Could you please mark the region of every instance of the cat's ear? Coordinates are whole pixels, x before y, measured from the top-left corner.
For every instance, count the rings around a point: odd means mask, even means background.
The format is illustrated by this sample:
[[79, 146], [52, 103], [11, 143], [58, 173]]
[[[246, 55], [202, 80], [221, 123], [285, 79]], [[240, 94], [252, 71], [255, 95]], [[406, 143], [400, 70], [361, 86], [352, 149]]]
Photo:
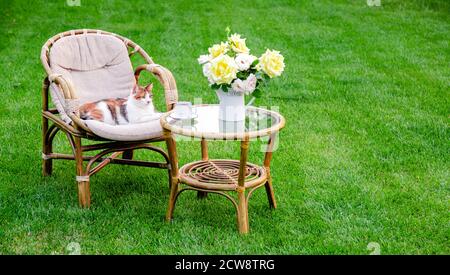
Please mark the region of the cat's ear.
[[147, 85], [144, 89], [145, 91], [151, 93], [153, 88], [153, 83], [151, 83]]
[[138, 89], [138, 85], [136, 84], [135, 83], [132, 90], [132, 94], [135, 95], [136, 94]]

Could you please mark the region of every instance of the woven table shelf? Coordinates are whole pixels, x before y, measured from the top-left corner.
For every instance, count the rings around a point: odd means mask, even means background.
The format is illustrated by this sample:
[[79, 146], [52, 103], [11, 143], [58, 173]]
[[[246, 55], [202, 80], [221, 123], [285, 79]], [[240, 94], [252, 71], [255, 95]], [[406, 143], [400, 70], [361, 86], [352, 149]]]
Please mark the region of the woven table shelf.
[[[170, 172], [172, 177], [171, 188], [166, 216], [167, 222], [172, 220], [177, 199], [181, 193], [188, 190], [197, 191], [197, 199], [205, 199], [209, 193], [221, 195], [227, 198], [234, 205], [237, 215], [237, 223], [240, 234], [245, 234], [249, 232], [248, 202], [253, 192], [261, 187], [265, 187], [269, 205], [273, 209], [277, 208], [272, 182], [270, 166], [273, 153], [277, 147], [276, 140], [279, 132], [285, 125], [285, 118], [277, 112], [261, 108], [250, 106], [246, 106], [246, 119], [242, 121], [224, 121], [219, 118], [220, 106], [215, 104], [201, 104], [192, 106], [192, 113], [196, 114], [195, 118], [182, 119], [171, 117], [172, 111], [161, 116], [160, 121], [165, 133], [170, 162]], [[188, 163], [179, 168], [175, 139], [181, 136], [188, 137], [192, 140], [200, 138], [201, 152], [201, 160]], [[240, 142], [240, 156], [239, 160], [225, 159], [209, 159], [207, 140], [234, 140]], [[257, 139], [268, 142], [263, 150], [265, 158], [261, 166], [248, 162], [248, 154], [250, 146], [250, 141]]]
[[[180, 168], [180, 176], [182, 180], [192, 186], [214, 190], [235, 190], [238, 185], [239, 167], [240, 164], [238, 160], [233, 160], [218, 159], [212, 160], [200, 161], [189, 163]], [[247, 162], [245, 174], [245, 187], [248, 188], [258, 185], [266, 181], [267, 177], [267, 173], [263, 167]]]

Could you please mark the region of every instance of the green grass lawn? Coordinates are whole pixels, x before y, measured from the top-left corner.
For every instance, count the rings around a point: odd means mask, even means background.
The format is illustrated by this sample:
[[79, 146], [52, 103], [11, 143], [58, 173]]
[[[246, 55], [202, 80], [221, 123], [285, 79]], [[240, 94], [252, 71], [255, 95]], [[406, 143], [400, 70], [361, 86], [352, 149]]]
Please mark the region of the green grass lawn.
[[[369, 254], [368, 243], [377, 241], [383, 254], [450, 254], [449, 166], [450, 3], [446, 1], [421, 1], [381, 0], [382, 7], [368, 7], [365, 0], [342, 1], [253, 1], [245, 4], [241, 1], [132, 1], [109, 1], [81, 0], [81, 7], [69, 7], [65, 1], [0, 1], [0, 254], [67, 254], [69, 242], [78, 242], [84, 254]], [[234, 208], [225, 198], [213, 195], [199, 202], [195, 193], [186, 192], [178, 199], [174, 223], [164, 223], [168, 195], [167, 173], [161, 170], [109, 165], [91, 180], [93, 206], [87, 210], [78, 208], [74, 162], [55, 161], [53, 177], [44, 178], [41, 174], [41, 84], [44, 74], [39, 58], [41, 47], [48, 38], [62, 31], [81, 28], [96, 28], [118, 33], [131, 39], [147, 50], [154, 60], [170, 69], [176, 77], [181, 101], [191, 101], [200, 97], [207, 103], [217, 103], [216, 95], [209, 89], [196, 59], [212, 44], [225, 39], [227, 26], [247, 37], [247, 44], [255, 54], [261, 54], [267, 47], [280, 50], [285, 57], [286, 67], [284, 75], [271, 83], [255, 105], [277, 106], [287, 121], [272, 163], [274, 186], [279, 208], [273, 211], [269, 209], [264, 189], [255, 192], [250, 202], [250, 234], [242, 237], [237, 233]], [[238, 158], [238, 142], [215, 142], [210, 144], [211, 158]], [[177, 145], [181, 165], [200, 158], [200, 143], [183, 141]], [[263, 159], [257, 143], [251, 143], [250, 161], [258, 163]], [[69, 146], [62, 134], [55, 140], [55, 149], [68, 152]], [[140, 158], [155, 158], [151, 154], [141, 153]], [[164, 105], [160, 94], [157, 106]], [[155, 91], [163, 93], [159, 85]]]

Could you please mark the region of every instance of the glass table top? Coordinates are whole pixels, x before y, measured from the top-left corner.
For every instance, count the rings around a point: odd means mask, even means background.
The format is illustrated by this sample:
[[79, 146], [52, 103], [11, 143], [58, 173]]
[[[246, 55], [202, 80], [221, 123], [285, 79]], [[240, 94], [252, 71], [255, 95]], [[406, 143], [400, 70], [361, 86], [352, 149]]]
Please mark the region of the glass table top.
[[283, 117], [277, 112], [251, 106], [246, 107], [246, 115], [245, 120], [236, 122], [224, 121], [219, 119], [219, 105], [194, 105], [192, 108], [192, 113], [195, 114], [193, 119], [177, 119], [172, 117], [170, 112], [162, 116], [161, 123], [164, 128], [174, 133], [186, 136], [210, 139], [235, 139], [254, 138], [269, 135], [278, 131], [284, 127], [285, 121]]

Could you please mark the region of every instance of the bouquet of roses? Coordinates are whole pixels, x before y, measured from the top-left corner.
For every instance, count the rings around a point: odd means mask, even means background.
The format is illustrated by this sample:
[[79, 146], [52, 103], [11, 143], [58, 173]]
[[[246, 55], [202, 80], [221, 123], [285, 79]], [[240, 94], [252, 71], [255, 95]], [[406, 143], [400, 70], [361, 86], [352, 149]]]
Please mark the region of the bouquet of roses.
[[261, 93], [260, 87], [270, 79], [281, 75], [285, 67], [284, 58], [279, 51], [271, 50], [267, 49], [259, 58], [250, 54], [250, 50], [246, 45], [246, 39], [237, 34], [232, 34], [226, 41], [214, 45], [208, 49], [209, 54], [199, 56], [198, 61], [203, 67], [203, 73], [210, 83], [211, 88], [218, 90], [220, 89], [225, 92], [232, 91], [236, 93], [251, 94], [255, 97], [259, 97]]

